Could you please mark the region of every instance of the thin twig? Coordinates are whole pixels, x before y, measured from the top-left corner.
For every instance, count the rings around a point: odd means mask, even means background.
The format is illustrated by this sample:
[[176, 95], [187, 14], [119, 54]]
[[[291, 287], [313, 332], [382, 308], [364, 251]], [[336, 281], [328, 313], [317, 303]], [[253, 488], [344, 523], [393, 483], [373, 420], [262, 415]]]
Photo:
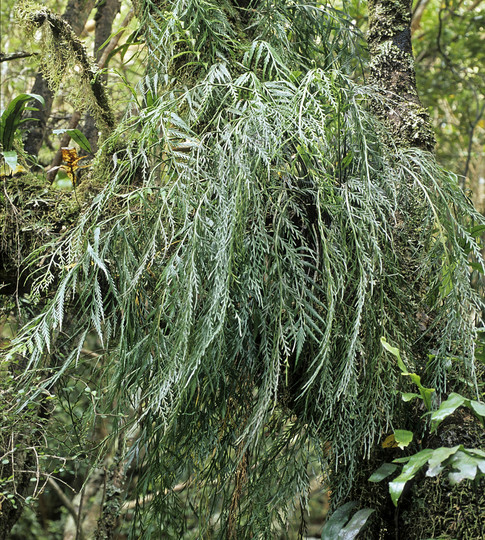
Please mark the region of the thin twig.
[[39, 53], [32, 53], [24, 51], [18, 51], [18, 52], [6, 54], [7, 53], [0, 53], [0, 63], [17, 59], [27, 58], [28, 57], [35, 56]]
[[120, 39], [134, 15], [133, 10], [130, 10], [123, 21], [121, 25], [122, 29], [117, 35], [113, 36], [108, 44], [104, 50], [102, 55], [97, 64], [100, 69], [104, 68], [108, 58], [111, 53], [115, 48], [119, 42]]
[[[158, 491], [157, 493], [146, 494], [143, 498], [129, 501], [126, 501], [122, 506], [121, 512], [125, 512], [135, 508], [138, 505], [142, 505], [147, 503], [151, 501], [154, 497], [159, 495]], [[176, 485], [172, 488], [163, 490], [165, 494], [173, 492], [176, 493], [183, 491], [187, 487], [189, 482], [188, 481]]]
[[68, 511], [74, 519], [76, 526], [78, 521], [78, 514], [75, 507], [70, 500], [64, 493], [57, 482], [51, 477], [48, 477], [48, 483], [54, 490], [61, 501], [63, 505]]
[[76, 535], [75, 540], [83, 540], [82, 521], [82, 511], [84, 499], [85, 484], [84, 484], [81, 490], [80, 495], [80, 499], [79, 503], [78, 512], [77, 513], [78, 517], [76, 521]]
[[101, 356], [100, 354], [93, 351], [91, 351], [85, 348], [82, 348], [81, 350], [81, 354], [94, 358], [98, 358]]

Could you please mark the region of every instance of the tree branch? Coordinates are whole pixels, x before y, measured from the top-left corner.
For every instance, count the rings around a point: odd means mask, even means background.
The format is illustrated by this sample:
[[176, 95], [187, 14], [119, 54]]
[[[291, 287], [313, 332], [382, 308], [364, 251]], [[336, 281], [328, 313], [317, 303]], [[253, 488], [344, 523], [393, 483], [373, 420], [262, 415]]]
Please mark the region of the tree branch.
[[37, 55], [39, 53], [31, 53], [23, 51], [18, 52], [6, 54], [4, 53], [0, 53], [0, 63], [17, 59], [25, 58]]

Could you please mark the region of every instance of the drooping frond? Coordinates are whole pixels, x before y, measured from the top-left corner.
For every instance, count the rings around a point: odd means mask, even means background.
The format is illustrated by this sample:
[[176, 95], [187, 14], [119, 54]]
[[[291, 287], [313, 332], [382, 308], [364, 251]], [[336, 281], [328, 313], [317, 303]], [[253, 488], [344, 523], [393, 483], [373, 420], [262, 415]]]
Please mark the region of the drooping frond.
[[[298, 499], [304, 506], [311, 456], [318, 455], [321, 467], [347, 471], [348, 483], [338, 483], [344, 495], [361, 451], [374, 445], [400, 405], [395, 389], [399, 371], [380, 350], [382, 335], [398, 345], [409, 364], [443, 387], [450, 357], [460, 356], [469, 375], [472, 371], [474, 332], [470, 319], [478, 315], [482, 304], [468, 277], [469, 258], [482, 265], [472, 228], [480, 219], [459, 189], [455, 177], [438, 166], [431, 155], [416, 150], [394, 148], [368, 105], [379, 93], [348, 76], [355, 61], [355, 37], [350, 23], [332, 8], [292, 1], [262, 2], [255, 12], [240, 10], [234, 2], [183, 0], [167, 3], [144, 1], [139, 12], [151, 58], [143, 85], [148, 97], [136, 116], [128, 116], [105, 143], [93, 172], [106, 183], [69, 235], [53, 249], [64, 253], [55, 294], [43, 313], [26, 328], [16, 350], [30, 353], [30, 366], [50, 372], [43, 384], [49, 386], [62, 374], [75, 369], [86, 334], [94, 330], [104, 348], [109, 400], [132, 423], [130, 459], [141, 472], [138, 487], [141, 493], [157, 493], [151, 508], [169, 537], [184, 537], [184, 505], [191, 505], [199, 519], [199, 534], [226, 537], [236, 527], [265, 539], [281, 527]], [[76, 310], [70, 355], [56, 369], [44, 363], [53, 334], [61, 330], [65, 309]], [[418, 337], [425, 347], [434, 331], [438, 345], [428, 366], [415, 354]], [[432, 311], [435, 320], [423, 338], [417, 332], [416, 312]], [[141, 514], [142, 535], [149, 539], [154, 521]], [[421, 218], [413, 226], [412, 243], [406, 240], [418, 204]], [[178, 482], [186, 482], [182, 494], [171, 490]], [[412, 257], [419, 247], [426, 257]], [[244, 517], [234, 526], [233, 514]]]

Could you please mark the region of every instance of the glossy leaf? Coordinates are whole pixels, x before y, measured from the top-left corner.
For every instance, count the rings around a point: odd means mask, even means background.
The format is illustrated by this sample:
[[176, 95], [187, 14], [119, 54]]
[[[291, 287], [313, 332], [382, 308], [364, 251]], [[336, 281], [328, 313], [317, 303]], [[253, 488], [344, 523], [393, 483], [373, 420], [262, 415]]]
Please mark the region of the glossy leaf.
[[479, 401], [471, 400], [470, 403], [470, 407], [478, 417], [481, 417], [483, 424], [483, 420], [485, 417], [485, 403]]
[[370, 515], [376, 510], [367, 508], [358, 511], [350, 520], [348, 524], [343, 528], [338, 537], [338, 540], [351, 540], [355, 539], [366, 523]]
[[390, 482], [389, 487], [391, 498], [396, 507], [397, 503], [402, 493], [407, 482], [414, 478], [415, 475], [431, 456], [434, 451], [430, 449], [425, 449], [410, 457], [408, 461], [404, 467], [402, 472], [394, 481]]
[[433, 477], [438, 475], [442, 471], [444, 467], [443, 462], [447, 460], [450, 456], [456, 453], [463, 446], [459, 445], [452, 448], [441, 447], [434, 450], [432, 456], [428, 461], [429, 467], [428, 471], [426, 472], [426, 476]]
[[431, 432], [433, 433], [437, 428], [441, 421], [452, 414], [456, 409], [464, 404], [467, 399], [462, 396], [455, 393], [451, 393], [448, 398], [448, 399], [442, 402], [438, 410], [433, 412], [431, 416], [432, 427]]
[[357, 506], [357, 502], [349, 502], [336, 509], [325, 523], [324, 527], [323, 527], [321, 536], [321, 540], [336, 540], [340, 532], [347, 522], [351, 512]]
[[37, 100], [43, 105], [45, 104], [43, 96], [25, 93], [19, 95], [11, 101], [3, 112], [0, 118], [0, 142], [3, 147], [3, 151], [12, 151], [15, 132], [19, 126], [22, 120], [22, 115], [28, 103], [33, 100]]
[[84, 150], [91, 153], [92, 151], [90, 144], [88, 140], [82, 132], [78, 129], [57, 129], [52, 131], [55, 134], [63, 134], [65, 133], [69, 135], [73, 141], [74, 141]]
[[474, 480], [477, 474], [478, 461], [475, 457], [463, 451], [458, 451], [453, 457], [451, 461], [452, 467], [458, 471], [449, 473], [449, 480], [452, 485], [454, 485], [466, 479]]
[[383, 480], [395, 472], [398, 467], [398, 465], [391, 463], [384, 463], [367, 479], [371, 482], [379, 482]]

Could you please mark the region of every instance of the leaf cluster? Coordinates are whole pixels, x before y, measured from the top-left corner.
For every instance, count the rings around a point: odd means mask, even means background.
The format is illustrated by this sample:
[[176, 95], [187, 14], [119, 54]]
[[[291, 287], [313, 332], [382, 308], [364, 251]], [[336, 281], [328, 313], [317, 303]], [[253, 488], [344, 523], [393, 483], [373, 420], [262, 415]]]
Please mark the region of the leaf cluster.
[[[25, 355], [30, 370], [44, 369], [45, 381], [30, 388], [32, 397], [79, 368], [85, 336], [94, 331], [104, 352], [98, 363], [105, 408], [119, 417], [114, 430], [126, 430], [130, 448], [125, 458], [140, 495], [155, 495], [149, 508], [138, 509], [139, 538], [149, 538], [154, 528], [179, 539], [187, 532], [184, 506], [196, 515], [199, 536], [269, 537], [285, 527], [287, 517], [298, 505], [305, 506], [310, 471], [319, 470], [336, 485], [335, 500], [345, 496], [362, 455], [367, 453], [403, 406], [394, 389], [400, 372], [382, 353], [381, 335], [397, 343], [411, 372], [421, 370], [429, 383], [445, 387], [450, 356], [461, 356], [464, 373], [473, 379], [475, 331], [470, 318], [479, 317], [483, 301], [470, 284], [469, 263], [484, 265], [472, 227], [483, 221], [458, 188], [456, 176], [442, 169], [429, 154], [416, 149], [397, 149], [368, 105], [382, 99], [377, 91], [349, 76], [355, 66], [355, 31], [345, 16], [328, 5], [295, 1], [262, 2], [253, 12], [241, 12], [233, 3], [208, 0], [179, 0], [169, 3], [140, 1], [139, 16], [150, 58], [136, 114], [129, 114], [106, 141], [90, 173], [105, 184], [68, 234], [35, 254], [32, 265], [39, 268], [38, 291], [56, 275], [45, 311], [28, 323], [12, 351]], [[430, 366], [414, 353], [419, 309], [433, 313], [432, 342], [438, 344]], [[48, 362], [59, 335], [69, 320], [66, 357], [57, 366]], [[406, 223], [414, 219], [413, 243], [407, 241]], [[172, 488], [183, 481], [182, 495]]]

